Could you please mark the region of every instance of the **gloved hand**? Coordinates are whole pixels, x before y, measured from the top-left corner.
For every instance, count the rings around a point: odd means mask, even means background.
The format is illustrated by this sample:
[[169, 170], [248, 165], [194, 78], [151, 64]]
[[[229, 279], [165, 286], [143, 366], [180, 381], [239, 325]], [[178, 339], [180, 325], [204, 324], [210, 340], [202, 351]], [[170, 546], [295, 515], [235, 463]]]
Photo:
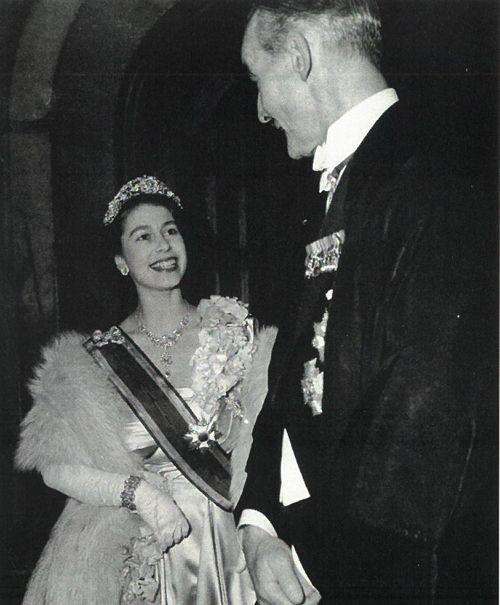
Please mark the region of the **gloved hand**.
[[158, 542], [163, 551], [178, 543], [188, 536], [190, 529], [189, 523], [181, 510], [168, 493], [162, 491], [143, 480], [136, 489], [135, 494], [135, 502], [138, 513], [153, 531]]

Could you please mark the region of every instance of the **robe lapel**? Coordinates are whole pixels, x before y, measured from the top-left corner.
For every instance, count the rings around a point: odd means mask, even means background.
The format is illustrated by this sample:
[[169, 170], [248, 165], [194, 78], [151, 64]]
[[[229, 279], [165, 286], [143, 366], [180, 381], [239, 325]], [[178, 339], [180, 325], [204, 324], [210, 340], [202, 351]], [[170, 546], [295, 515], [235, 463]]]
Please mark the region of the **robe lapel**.
[[[352, 295], [345, 299], [339, 290], [338, 297], [332, 301], [333, 323], [327, 328], [325, 357], [333, 357], [331, 375], [325, 377], [323, 404], [322, 440], [327, 443], [331, 453], [336, 451], [354, 414], [358, 413], [366, 425], [371, 409], [370, 404], [378, 385], [373, 385], [364, 395], [362, 408], [359, 389], [362, 382], [360, 374], [362, 331], [360, 314], [357, 308], [358, 296], [352, 282], [359, 260], [359, 254], [364, 253], [356, 241], [360, 235], [367, 211], [380, 189], [386, 188], [414, 149], [409, 132], [404, 136], [405, 130], [398, 106], [394, 105], [382, 116], [367, 136], [354, 156], [349, 166], [350, 172], [349, 187], [345, 194], [346, 220], [346, 243], [339, 267], [339, 288], [353, 289]], [[333, 366], [342, 366], [342, 372]], [[338, 357], [340, 345], [342, 358]]]

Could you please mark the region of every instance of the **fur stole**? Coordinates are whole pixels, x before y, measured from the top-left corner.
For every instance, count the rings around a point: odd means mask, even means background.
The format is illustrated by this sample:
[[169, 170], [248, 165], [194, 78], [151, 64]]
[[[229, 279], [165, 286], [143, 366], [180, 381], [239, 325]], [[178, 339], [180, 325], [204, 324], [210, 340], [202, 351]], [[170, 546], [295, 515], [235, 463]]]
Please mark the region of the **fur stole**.
[[34, 376], [29, 385], [34, 405], [23, 421], [21, 427], [21, 436], [15, 460], [18, 469], [42, 471], [47, 465], [72, 463], [86, 465], [110, 472], [127, 473], [141, 470], [141, 459], [128, 451], [121, 437], [122, 427], [127, 417], [131, 414], [118, 393], [82, 346], [85, 339], [83, 335], [71, 332], [60, 335], [44, 349], [41, 363], [35, 370]]
[[[73, 332], [58, 335], [45, 350], [29, 386], [35, 404], [23, 421], [15, 462], [17, 469], [42, 471], [50, 464], [83, 464], [109, 472], [141, 474], [142, 459], [127, 449], [122, 437], [124, 424], [134, 416], [106, 376], [82, 346], [86, 336]], [[123, 509], [112, 507], [97, 507], [69, 499], [53, 530], [28, 586], [23, 605], [84, 605], [91, 603], [98, 605], [118, 604], [120, 589], [120, 572], [123, 562], [123, 547], [139, 532], [140, 518]], [[244, 469], [251, 443], [251, 432], [267, 390], [267, 368], [276, 334], [274, 327], [261, 330], [256, 339], [257, 349], [243, 387], [243, 403], [249, 423], [241, 424], [241, 436], [232, 453], [232, 465], [235, 479], [232, 488], [235, 500], [239, 497], [245, 478]]]
[[[29, 386], [34, 402], [33, 407], [22, 422], [20, 440], [15, 459], [17, 469], [41, 471], [50, 464], [85, 464], [108, 472], [137, 473], [142, 467], [140, 458], [127, 450], [121, 438], [121, 428], [129, 412], [118, 394], [82, 346], [85, 336], [75, 333], [66, 333], [57, 337], [44, 349], [41, 363], [36, 369]], [[53, 530], [29, 583], [23, 605], [81, 605], [92, 603], [99, 605], [118, 604], [120, 570], [123, 563], [123, 546], [128, 545], [131, 537], [138, 534], [139, 518], [125, 510], [111, 507], [96, 507], [69, 499]]]

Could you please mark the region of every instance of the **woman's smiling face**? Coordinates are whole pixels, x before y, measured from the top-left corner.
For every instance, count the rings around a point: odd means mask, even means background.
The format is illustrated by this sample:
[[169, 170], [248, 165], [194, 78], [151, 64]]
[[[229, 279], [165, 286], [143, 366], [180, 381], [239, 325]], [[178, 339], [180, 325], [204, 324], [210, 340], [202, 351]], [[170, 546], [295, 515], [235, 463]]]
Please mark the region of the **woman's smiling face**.
[[130, 270], [130, 276], [138, 289], [168, 290], [178, 287], [185, 273], [187, 265], [187, 256], [183, 238], [170, 211], [166, 207], [145, 202], [133, 208], [125, 218], [122, 225], [121, 244], [122, 252], [114, 258], [118, 268], [125, 266]]

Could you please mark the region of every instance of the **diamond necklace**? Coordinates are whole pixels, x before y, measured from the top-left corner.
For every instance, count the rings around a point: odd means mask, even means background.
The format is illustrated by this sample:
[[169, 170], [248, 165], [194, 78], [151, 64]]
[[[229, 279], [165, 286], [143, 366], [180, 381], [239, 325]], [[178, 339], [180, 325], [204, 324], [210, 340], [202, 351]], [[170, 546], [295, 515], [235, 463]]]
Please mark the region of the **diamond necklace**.
[[144, 334], [150, 341], [154, 345], [163, 349], [163, 350], [160, 360], [165, 367], [164, 373], [168, 378], [170, 374], [167, 367], [173, 363], [173, 359], [170, 350], [178, 341], [186, 328], [189, 324], [191, 319], [191, 313], [189, 312], [184, 315], [179, 324], [171, 333], [158, 336], [146, 328], [143, 322], [142, 313], [137, 310], [137, 327], [139, 332]]

